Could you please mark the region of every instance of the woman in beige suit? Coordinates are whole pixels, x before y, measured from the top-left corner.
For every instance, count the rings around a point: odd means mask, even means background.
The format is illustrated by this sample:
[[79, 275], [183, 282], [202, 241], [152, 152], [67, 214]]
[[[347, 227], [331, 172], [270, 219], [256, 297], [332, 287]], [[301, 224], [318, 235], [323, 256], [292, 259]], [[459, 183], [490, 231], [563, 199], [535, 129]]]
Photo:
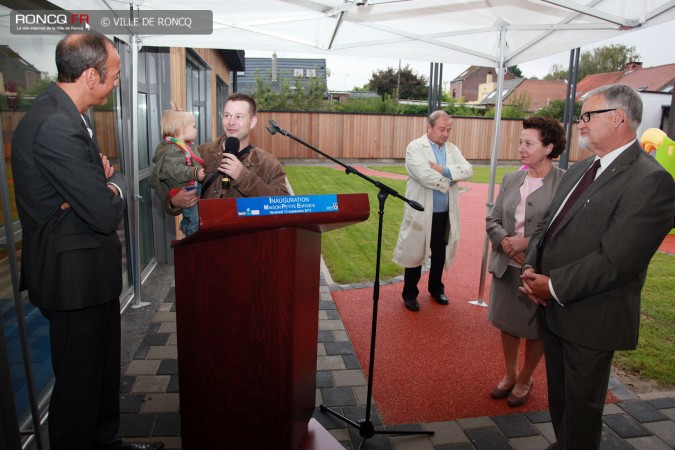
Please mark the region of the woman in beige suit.
[[[506, 174], [502, 182], [499, 195], [493, 208], [486, 220], [486, 226], [493, 250], [490, 257], [489, 270], [493, 275], [488, 314], [488, 320], [500, 330], [505, 364], [505, 376], [490, 393], [495, 400], [507, 397], [508, 406], [521, 406], [527, 401], [532, 385], [531, 377], [543, 354], [543, 346], [539, 333], [536, 315], [537, 305], [519, 293], [521, 267], [529, 240], [537, 225], [543, 218], [564, 172], [553, 166], [553, 160], [564, 151], [566, 139], [563, 128], [556, 119], [535, 116], [525, 120], [519, 143], [519, 156], [527, 169]], [[526, 339], [524, 365], [518, 372], [518, 355], [522, 338]]]

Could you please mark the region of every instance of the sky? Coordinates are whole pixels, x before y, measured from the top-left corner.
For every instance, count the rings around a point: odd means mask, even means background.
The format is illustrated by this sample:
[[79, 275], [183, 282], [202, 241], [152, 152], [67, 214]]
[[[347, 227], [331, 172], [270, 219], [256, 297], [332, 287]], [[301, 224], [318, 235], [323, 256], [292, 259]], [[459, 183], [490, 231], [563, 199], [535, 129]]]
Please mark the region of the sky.
[[[612, 44], [622, 44], [628, 47], [635, 46], [644, 67], [652, 67], [671, 63], [675, 63], [675, 48], [672, 43], [672, 39], [675, 22], [671, 21], [641, 30], [634, 31], [625, 35], [604, 41], [600, 41], [592, 45], [581, 47], [581, 52], [588, 51], [594, 48]], [[351, 90], [355, 86], [360, 87], [368, 82], [372, 72], [390, 67], [398, 68], [399, 60], [383, 58], [325, 55], [327, 66], [330, 72], [328, 79], [328, 87], [329, 91]], [[535, 76], [541, 79], [548, 73], [554, 64], [561, 64], [566, 70], [569, 65], [570, 52], [566, 51], [549, 57], [518, 65], [524, 76], [529, 78]], [[463, 72], [469, 65], [447, 64], [443, 65], [443, 80], [445, 84]], [[401, 67], [408, 65], [419, 75], [423, 75], [429, 78], [430, 62], [401, 60]], [[277, 52], [277, 57], [282, 58], [288, 57], [321, 58], [319, 54], [304, 54]], [[271, 57], [272, 52], [246, 51], [246, 57]]]
[[[399, 60], [386, 58], [324, 55], [313, 53], [306, 54], [277, 52], [277, 56], [281, 58], [293, 57], [308, 58], [318, 58], [325, 57], [330, 74], [327, 85], [330, 91], [352, 90], [355, 86], [360, 87], [368, 82], [372, 72], [390, 67], [398, 69]], [[581, 52], [588, 51], [601, 46], [612, 44], [622, 44], [629, 47], [634, 45], [645, 68], [672, 63], [675, 63], [675, 49], [672, 44], [672, 39], [675, 21], [670, 21], [665, 23], [634, 31], [618, 37], [581, 47]], [[566, 70], [569, 64], [570, 52], [566, 51], [549, 57], [518, 65], [525, 77], [533, 77], [544, 78], [554, 64], [562, 65]], [[56, 72], [52, 54], [34, 54], [35, 49], [44, 48], [40, 45], [29, 45], [23, 46], [13, 43], [12, 48], [17, 51], [38, 69], [52, 74]], [[447, 64], [443, 65], [442, 79], [446, 88], [449, 82], [464, 71], [469, 65]], [[401, 67], [408, 65], [419, 75], [423, 75], [429, 78], [430, 62], [424, 61], [401, 60]], [[271, 57], [272, 52], [250, 51], [246, 50], [246, 57]], [[49, 38], [33, 37], [33, 39], [41, 42]], [[50, 37], [56, 42], [56, 38]]]

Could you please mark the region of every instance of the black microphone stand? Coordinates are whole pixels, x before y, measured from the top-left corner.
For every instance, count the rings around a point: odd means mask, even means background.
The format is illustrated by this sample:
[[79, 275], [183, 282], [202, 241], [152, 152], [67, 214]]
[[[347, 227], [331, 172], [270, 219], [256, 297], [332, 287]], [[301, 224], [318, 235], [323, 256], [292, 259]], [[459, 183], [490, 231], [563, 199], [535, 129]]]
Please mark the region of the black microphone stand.
[[374, 185], [379, 189], [378, 196], [379, 203], [378, 218], [377, 255], [373, 299], [373, 307], [370, 350], [369, 370], [367, 386], [366, 417], [356, 422], [336, 412], [321, 404], [320, 410], [335, 416], [359, 430], [359, 435], [363, 438], [357, 449], [363, 448], [366, 440], [377, 434], [410, 435], [433, 435], [434, 431], [384, 430], [376, 430], [371, 420], [372, 392], [374, 369], [376, 337], [380, 282], [380, 266], [384, 208], [385, 201], [389, 195], [399, 198], [416, 210], [423, 211], [422, 205], [415, 201], [406, 198], [390, 187], [365, 175], [356, 169], [344, 163], [296, 137], [287, 131], [279, 127], [274, 121], [270, 119], [269, 126], [265, 128], [273, 135], [278, 132], [283, 135], [290, 138], [345, 168], [346, 175], [353, 173]]

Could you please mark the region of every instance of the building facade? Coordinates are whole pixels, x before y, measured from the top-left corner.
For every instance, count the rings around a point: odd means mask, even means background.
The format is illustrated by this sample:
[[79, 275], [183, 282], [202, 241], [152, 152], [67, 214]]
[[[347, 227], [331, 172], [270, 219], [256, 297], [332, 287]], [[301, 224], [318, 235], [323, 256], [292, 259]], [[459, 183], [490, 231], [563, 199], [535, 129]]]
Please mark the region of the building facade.
[[238, 80], [238, 91], [251, 94], [256, 92], [258, 81], [262, 82], [269, 86], [276, 92], [280, 92], [285, 84], [291, 91], [301, 86], [306, 89], [312, 84], [321, 84], [326, 91], [327, 78], [326, 59], [279, 58], [274, 53], [272, 58], [246, 58], [245, 63], [246, 70], [237, 74]]
[[[451, 98], [464, 98], [465, 103], [477, 103], [481, 101], [479, 86], [483, 83], [493, 83], [496, 88], [497, 76], [496, 69], [492, 67], [471, 66], [450, 82], [450, 90], [449, 94]], [[516, 78], [514, 75], [507, 71], [504, 76], [504, 80], [510, 80]]]

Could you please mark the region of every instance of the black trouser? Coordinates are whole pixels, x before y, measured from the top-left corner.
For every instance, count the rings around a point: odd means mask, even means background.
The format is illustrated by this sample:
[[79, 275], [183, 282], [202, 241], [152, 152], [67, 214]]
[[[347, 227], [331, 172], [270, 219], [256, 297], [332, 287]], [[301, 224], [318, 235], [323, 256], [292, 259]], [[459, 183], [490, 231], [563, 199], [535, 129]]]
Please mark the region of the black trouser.
[[600, 446], [602, 431], [602, 418], [614, 350], [596, 350], [569, 342], [552, 333], [546, 324], [545, 314], [540, 307], [538, 312], [545, 353], [545, 361], [547, 374], [549, 407], [553, 428], [557, 439], [556, 450], [597, 450]]
[[[431, 240], [430, 244], [431, 254], [431, 262], [428, 285], [428, 291], [433, 295], [444, 294], [444, 286], [442, 282], [442, 276], [446, 253], [448, 224], [448, 212], [440, 212], [438, 213], [433, 213], [432, 219]], [[422, 266], [411, 268], [405, 268], [404, 281], [403, 298], [412, 298], [417, 296], [419, 292], [417, 285], [420, 279], [422, 270]]]
[[49, 407], [49, 438], [51, 450], [83, 450], [119, 448], [120, 442], [116, 437], [120, 421], [119, 401], [120, 379], [120, 311], [118, 298], [105, 303], [85, 309], [70, 311], [40, 310], [50, 322], [50, 335], [52, 362], [55, 377], [55, 381]]

